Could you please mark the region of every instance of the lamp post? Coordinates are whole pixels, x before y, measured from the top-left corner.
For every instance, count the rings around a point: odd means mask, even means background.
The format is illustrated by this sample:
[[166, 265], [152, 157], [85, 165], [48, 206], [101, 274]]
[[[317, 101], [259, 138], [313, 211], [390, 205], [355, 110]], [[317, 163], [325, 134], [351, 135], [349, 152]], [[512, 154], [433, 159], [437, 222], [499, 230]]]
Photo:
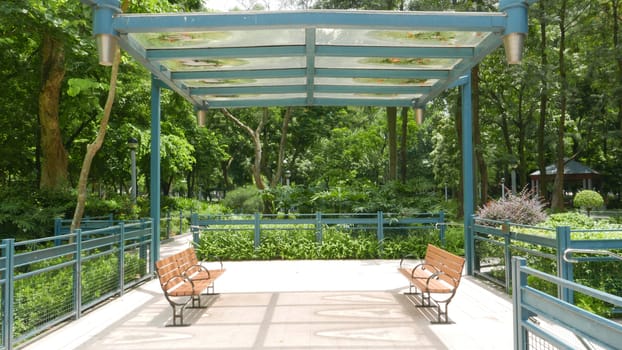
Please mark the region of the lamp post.
[[515, 195], [516, 195], [517, 191], [517, 178], [516, 169], [518, 164], [515, 163], [511, 165], [511, 184], [512, 194]]
[[137, 192], [137, 187], [136, 164], [136, 150], [138, 146], [138, 141], [136, 138], [130, 137], [127, 142], [128, 142], [128, 148], [130, 149], [131, 159], [131, 198], [132, 204], [136, 204]]
[[506, 197], [505, 196], [505, 186], [504, 181], [505, 183], [505, 178], [503, 177], [501, 178], [501, 182], [502, 198]]
[[290, 184], [291, 171], [290, 170], [286, 170], [285, 172], [286, 186], [289, 186]]

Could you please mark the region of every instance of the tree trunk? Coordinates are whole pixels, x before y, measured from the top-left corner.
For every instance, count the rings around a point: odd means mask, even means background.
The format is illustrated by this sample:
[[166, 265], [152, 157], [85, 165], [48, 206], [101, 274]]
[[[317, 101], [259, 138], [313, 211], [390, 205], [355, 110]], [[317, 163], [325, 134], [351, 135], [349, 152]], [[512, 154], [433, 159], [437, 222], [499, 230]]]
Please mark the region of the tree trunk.
[[110, 117], [116, 91], [117, 80], [119, 64], [121, 55], [119, 49], [117, 49], [112, 66], [109, 90], [98, 132], [94, 142], [86, 146], [86, 153], [83, 162], [80, 174], [77, 191], [78, 191], [77, 203], [71, 226], [71, 232], [80, 227], [81, 219], [84, 213], [85, 204], [87, 196], [87, 186], [90, 170], [94, 157], [101, 147], [104, 141], [108, 124]]
[[548, 201], [548, 197], [546, 167], [546, 151], [544, 137], [545, 139], [546, 120], [548, 104], [548, 86], [547, 75], [544, 73], [547, 69], [548, 61], [546, 53], [547, 44], [546, 23], [544, 2], [539, 2], [541, 17], [539, 18], [540, 24], [541, 50], [540, 49], [541, 61], [542, 79], [541, 83], [540, 104], [540, 110], [537, 134], [537, 162], [540, 173], [539, 186], [539, 195]]
[[251, 137], [254, 147], [254, 151], [255, 155], [254, 160], [254, 164], [252, 168], [252, 172], [256, 187], [260, 190], [262, 190], [266, 188], [261, 175], [262, 147], [261, 139], [260, 138], [263, 127], [267, 119], [268, 110], [264, 108], [262, 117], [255, 131], [246, 125], [232, 114], [225, 108], [222, 108], [221, 111], [224, 115], [245, 131]]
[[564, 50], [565, 52], [566, 16], [566, 10], [567, 0], [561, 1], [561, 8], [559, 12], [559, 27], [560, 31], [559, 46], [559, 71], [561, 87], [560, 92], [560, 114], [557, 133], [557, 146], [556, 165], [557, 171], [555, 177], [553, 188], [553, 194], [551, 204], [551, 209], [555, 212], [560, 212], [564, 210], [564, 163], [565, 149], [564, 144], [566, 111], [567, 107], [567, 91], [568, 85], [566, 73]]
[[483, 147], [481, 139], [481, 132], [479, 116], [479, 64], [472, 69], [471, 77], [472, 91], [472, 109], [473, 131], [473, 141], [477, 166], [479, 177], [481, 192], [481, 196], [479, 199], [479, 204], [487, 202], [488, 192], [488, 176], [487, 167], [482, 150]]
[[402, 183], [405, 183], [407, 179], [407, 159], [408, 151], [407, 147], [408, 135], [408, 120], [409, 108], [403, 107], [401, 111], [402, 124], [401, 125], [400, 163], [400, 179]]
[[41, 157], [41, 168], [40, 189], [58, 189], [68, 186], [68, 155], [63, 143], [59, 122], [59, 110], [61, 90], [61, 85], [65, 74], [64, 59], [65, 61], [64, 43], [48, 34], [43, 34], [42, 45], [42, 85], [39, 97], [39, 115], [42, 159]]
[[397, 179], [397, 132], [396, 128], [397, 118], [397, 107], [387, 107], [387, 121], [388, 135], [389, 157], [389, 163], [388, 180], [392, 181]]
[[460, 155], [460, 163], [459, 180], [458, 187], [456, 193], [457, 198], [458, 202], [457, 212], [456, 214], [458, 218], [464, 217], [464, 191], [463, 187], [464, 181], [464, 170], [463, 161], [464, 157], [462, 155], [464, 151], [463, 147], [462, 126], [462, 101], [461, 94], [458, 94], [456, 107], [455, 129], [457, 133], [457, 139], [458, 147]]
[[287, 142], [287, 135], [288, 131], [289, 123], [291, 119], [292, 112], [292, 108], [290, 107], [286, 109], [282, 124], [281, 131], [281, 136], [278, 153], [277, 169], [271, 181], [270, 186], [275, 188], [279, 181], [282, 177], [283, 171], [283, 164], [285, 156], [285, 150]]

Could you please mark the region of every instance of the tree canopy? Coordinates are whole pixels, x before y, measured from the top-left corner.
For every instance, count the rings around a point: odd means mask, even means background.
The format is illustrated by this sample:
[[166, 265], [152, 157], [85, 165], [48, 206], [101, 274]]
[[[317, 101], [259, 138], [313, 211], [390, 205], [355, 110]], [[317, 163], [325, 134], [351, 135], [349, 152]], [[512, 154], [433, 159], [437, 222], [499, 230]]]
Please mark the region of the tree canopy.
[[[338, 188], [381, 188], [397, 181], [410, 187], [413, 196], [432, 196], [440, 203], [446, 186], [451, 197], [460, 200], [460, 158], [459, 99], [455, 90], [449, 90], [426, 107], [422, 123], [415, 123], [413, 112], [397, 113], [394, 121], [387, 119], [387, 109], [342, 107], [294, 107], [285, 126], [286, 108], [229, 110], [231, 114], [255, 131], [261, 146], [261, 161], [255, 165], [256, 141], [219, 110], [209, 110], [205, 128], [198, 126], [194, 109], [176, 94], [166, 90], [162, 99], [162, 193], [202, 199], [265, 179], [269, 191], [284, 185], [285, 170], [291, 185], [301, 187], [310, 193], [331, 193]], [[528, 173], [564, 159], [576, 159], [601, 172], [603, 181], [595, 185], [609, 207], [620, 206], [622, 159], [622, 63], [619, 14], [622, 5], [619, 0], [589, 2], [574, 0], [549, 0], [531, 4], [529, 30], [523, 63], [515, 67], [506, 65], [502, 48], [485, 58], [476, 70], [480, 142], [477, 146], [486, 168], [478, 168], [478, 176], [487, 185], [478, 198], [479, 204], [500, 195], [502, 178], [507, 186], [514, 170], [519, 190], [529, 185]], [[43, 189], [61, 191], [75, 189], [86, 145], [94, 139], [107, 94], [109, 69], [98, 65], [91, 30], [91, 10], [78, 1], [8, 0], [0, 2], [0, 70], [3, 86], [0, 95], [0, 189], [5, 192], [18, 187], [25, 195]], [[128, 195], [130, 176], [130, 154], [126, 141], [131, 137], [138, 139], [139, 194], [147, 194], [149, 163], [150, 77], [140, 65], [123, 53], [116, 96], [104, 145], [94, 160], [89, 180], [91, 195], [103, 198]], [[312, 6], [309, 1], [298, 2], [301, 7], [356, 9], [494, 11], [495, 1], [349, 1], [317, 0]], [[196, 11], [206, 10], [200, 1], [150, 0], [130, 3], [130, 12]], [[568, 188], [561, 178], [540, 188], [543, 197], [561, 211], [577, 189]], [[404, 174], [395, 179], [390, 153], [398, 151], [405, 156], [394, 165]], [[268, 116], [259, 130], [258, 123], [266, 112]], [[395, 125], [402, 125], [402, 132], [391, 132]], [[253, 174], [253, 167], [258, 167], [260, 179]]]

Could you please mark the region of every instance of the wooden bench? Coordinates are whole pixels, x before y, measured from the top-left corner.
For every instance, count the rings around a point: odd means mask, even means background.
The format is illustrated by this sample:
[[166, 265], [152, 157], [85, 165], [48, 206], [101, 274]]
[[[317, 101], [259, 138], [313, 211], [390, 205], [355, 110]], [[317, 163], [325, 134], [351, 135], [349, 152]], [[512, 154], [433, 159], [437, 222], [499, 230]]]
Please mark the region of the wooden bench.
[[183, 312], [187, 305], [191, 302], [193, 307], [201, 308], [201, 295], [214, 294], [214, 283], [216, 279], [222, 275], [225, 271], [220, 261], [220, 269], [208, 269], [198, 261], [194, 248], [190, 247], [180, 252], [162, 259], [156, 262], [156, 273], [159, 279], [160, 284], [166, 298], [173, 310], [173, 325], [177, 326], [177, 319], [181, 320], [179, 325], [183, 325]]
[[[409, 281], [409, 294], [421, 295], [421, 307], [437, 307], [437, 321], [432, 323], [449, 323], [448, 312], [448, 306], [455, 294], [460, 282], [465, 261], [465, 259], [453, 254], [433, 245], [428, 244], [424, 259], [413, 266], [407, 266], [406, 261], [408, 257], [404, 257], [400, 262], [399, 272], [403, 274]], [[444, 316], [444, 321], [440, 320]], [[413, 287], [415, 291], [413, 294]]]

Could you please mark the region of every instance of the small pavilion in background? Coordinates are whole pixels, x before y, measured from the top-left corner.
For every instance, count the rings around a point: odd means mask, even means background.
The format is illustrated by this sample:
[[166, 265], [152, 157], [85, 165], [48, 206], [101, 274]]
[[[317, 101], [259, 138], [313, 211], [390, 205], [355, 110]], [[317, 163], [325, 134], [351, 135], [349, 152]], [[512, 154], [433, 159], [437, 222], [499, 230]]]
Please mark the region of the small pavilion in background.
[[[566, 160], [563, 171], [564, 171], [564, 189], [566, 193], [575, 193], [579, 190], [584, 189], [597, 190], [600, 183], [600, 176], [599, 172], [594, 170], [587, 166], [575, 160]], [[539, 170], [530, 173], [531, 187], [536, 193], [540, 193], [540, 180], [542, 175]], [[548, 183], [552, 183], [557, 173], [557, 168], [556, 164], [551, 164], [546, 167], [546, 179]]]

